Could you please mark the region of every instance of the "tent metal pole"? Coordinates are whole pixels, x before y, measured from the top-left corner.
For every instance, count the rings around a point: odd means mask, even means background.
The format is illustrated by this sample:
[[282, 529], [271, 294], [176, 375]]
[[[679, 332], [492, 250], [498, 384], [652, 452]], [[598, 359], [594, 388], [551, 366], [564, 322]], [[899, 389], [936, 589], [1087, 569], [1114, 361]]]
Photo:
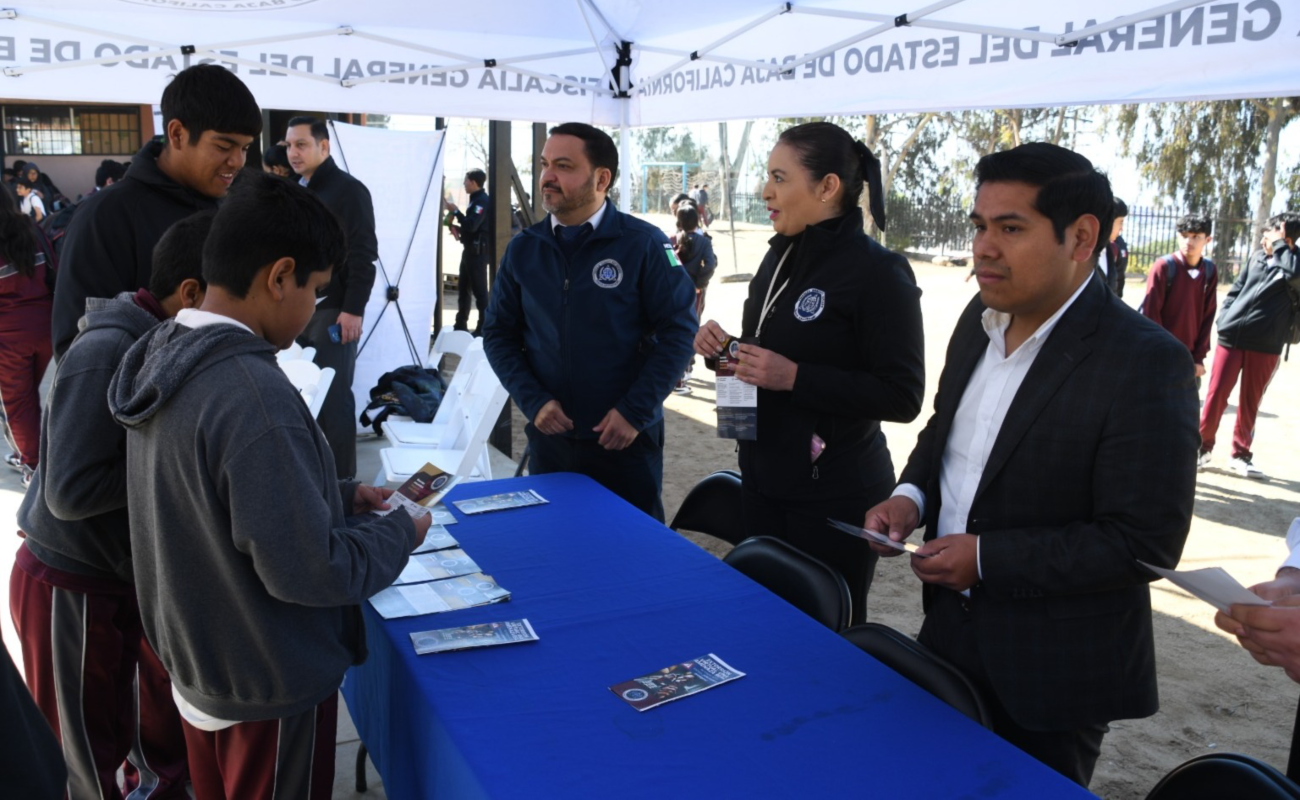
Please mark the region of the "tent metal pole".
[[[775, 65], [769, 62], [751, 60], [718, 55], [707, 53], [698, 53], [695, 60], [727, 63], [739, 66], [749, 67], [771, 71], [781, 71], [791, 68], [786, 64]], [[686, 57], [687, 62], [692, 54], [684, 50], [641, 45], [637, 44], [636, 48], [644, 52]]]
[[539, 221], [545, 217], [547, 213], [542, 205], [541, 188], [541, 170], [539, 166], [543, 149], [548, 135], [546, 123], [534, 122], [532, 126], [532, 132], [533, 136], [531, 173], [532, 179], [532, 193], [528, 200], [532, 208], [534, 221]]
[[624, 166], [619, 172], [619, 208], [625, 213], [631, 213], [632, 207], [630, 171], [632, 151], [629, 121], [630, 98], [622, 98], [620, 102], [620, 123], [619, 134], [620, 164]]
[[771, 19], [782, 14], [789, 13], [792, 3], [780, 3], [777, 7], [766, 13], [729, 34], [703, 47], [686, 57], [642, 81], [639, 87], [644, 87], [649, 85], [659, 78], [676, 70], [682, 66], [757, 27]]
[[[858, 35], [844, 39], [782, 66], [782, 71], [792, 70], [807, 63], [812, 62], [858, 42], [874, 37], [894, 29], [899, 26], [898, 19], [892, 19]], [[902, 17], [910, 24], [913, 18], [922, 18], [935, 12], [963, 2], [965, 0], [941, 0]]]
[[[445, 291], [444, 282], [444, 251], [443, 222], [444, 216], [440, 213], [438, 220], [435, 259], [435, 311], [433, 315], [434, 326], [432, 336], [436, 337], [443, 327], [442, 318]], [[435, 117], [435, 130], [444, 131], [444, 144], [445, 140], [446, 121], [444, 117]], [[442, 179], [439, 189], [439, 199], [446, 198], [446, 173], [444, 167]]]
[[[489, 264], [489, 293], [494, 287], [498, 266], [511, 237], [511, 188], [513, 184], [512, 140], [511, 125], [509, 121], [490, 120], [489, 125], [489, 179], [491, 188], [493, 217], [493, 230], [491, 256]], [[489, 439], [491, 444], [508, 457], [512, 457], [512, 403], [507, 401]], [[478, 309], [481, 321], [484, 310]]]

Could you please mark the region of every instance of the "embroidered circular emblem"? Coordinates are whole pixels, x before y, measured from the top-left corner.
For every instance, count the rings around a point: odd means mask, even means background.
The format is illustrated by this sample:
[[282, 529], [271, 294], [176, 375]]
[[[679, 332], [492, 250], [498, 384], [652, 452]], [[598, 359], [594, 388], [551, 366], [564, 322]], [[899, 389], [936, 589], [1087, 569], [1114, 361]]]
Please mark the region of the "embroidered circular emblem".
[[623, 271], [621, 265], [613, 259], [606, 259], [597, 263], [593, 269], [592, 276], [596, 285], [602, 288], [611, 289], [620, 285], [623, 278]]
[[825, 292], [819, 289], [811, 288], [801, 294], [794, 307], [794, 315], [800, 322], [808, 322], [814, 320], [821, 315], [825, 307]]
[[636, 688], [625, 690], [622, 694], [622, 698], [628, 701], [635, 702], [643, 701], [649, 697], [649, 693], [644, 689]]
[[739, 361], [739, 353], [740, 341], [733, 338], [730, 342], [728, 348], [728, 355], [731, 360]]
[[451, 476], [447, 474], [443, 474], [436, 477], [432, 482], [430, 488], [434, 491], [440, 490], [442, 488], [449, 482]]

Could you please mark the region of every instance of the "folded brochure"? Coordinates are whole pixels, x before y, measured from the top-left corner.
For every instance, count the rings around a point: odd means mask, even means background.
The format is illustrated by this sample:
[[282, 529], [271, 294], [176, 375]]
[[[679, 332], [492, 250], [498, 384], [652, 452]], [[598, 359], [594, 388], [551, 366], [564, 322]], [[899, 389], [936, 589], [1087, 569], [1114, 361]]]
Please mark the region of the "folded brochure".
[[510, 592], [496, 584], [492, 577], [481, 573], [474, 574], [426, 583], [392, 586], [372, 596], [369, 602], [384, 619], [389, 619], [445, 612], [506, 601], [510, 598]]
[[611, 686], [610, 690], [638, 711], [643, 711], [714, 687], [741, 677], [745, 674], [732, 668], [712, 653], [692, 660], [671, 666], [650, 674]]
[[411, 555], [406, 566], [394, 582], [395, 585], [426, 582], [475, 573], [480, 571], [479, 566], [460, 547], [433, 552]]
[[1225, 613], [1229, 613], [1232, 604], [1251, 605], [1271, 605], [1270, 602], [1252, 593], [1222, 568], [1217, 567], [1180, 571], [1165, 569], [1138, 560], [1138, 563]]
[[525, 619], [486, 623], [450, 628], [416, 632], [410, 634], [417, 654], [438, 653], [505, 644], [535, 641], [539, 638], [526, 618]]
[[430, 509], [439, 503], [444, 496], [460, 481], [460, 476], [451, 475], [427, 462], [387, 499], [390, 508], [386, 510], [376, 510], [371, 512], [381, 516], [387, 515], [397, 508], [405, 508], [412, 518], [418, 518], [430, 513]]
[[918, 546], [907, 542], [897, 542], [891, 539], [887, 535], [840, 521], [828, 519], [828, 523], [833, 527], [843, 532], [884, 545], [903, 552], [916, 553]]
[[481, 497], [452, 501], [454, 505], [463, 513], [470, 515], [514, 508], [545, 504], [549, 502], [534, 490], [522, 490]]
[[446, 529], [442, 524], [432, 523], [422, 543], [411, 552], [418, 554], [451, 548], [459, 547], [459, 543]]

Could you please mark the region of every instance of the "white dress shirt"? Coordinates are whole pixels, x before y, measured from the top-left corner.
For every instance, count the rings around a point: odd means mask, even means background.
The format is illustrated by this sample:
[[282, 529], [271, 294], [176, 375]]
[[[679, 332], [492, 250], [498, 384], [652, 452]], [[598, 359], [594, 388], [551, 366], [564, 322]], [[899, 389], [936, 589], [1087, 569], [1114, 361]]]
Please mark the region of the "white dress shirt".
[[[583, 224], [590, 223], [593, 229], [597, 228], [602, 220], [607, 207], [607, 203], [602, 203], [597, 211], [583, 223], [578, 223], [578, 228]], [[557, 228], [563, 226], [551, 213], [550, 218], [553, 234]]]
[[1297, 517], [1291, 524], [1286, 537], [1286, 543], [1290, 551], [1288, 556], [1281, 566], [1281, 568], [1293, 568], [1300, 569], [1300, 517]]
[[[966, 387], [955, 414], [942, 459], [940, 475], [941, 504], [936, 534], [940, 536], [967, 532], [970, 509], [985, 467], [1006, 415], [1024, 379], [1056, 324], [1089, 284], [1091, 275], [1062, 306], [1010, 355], [1006, 356], [1005, 334], [1013, 315], [991, 309], [984, 310], [981, 322], [990, 340]], [[926, 498], [921, 488], [913, 484], [900, 484], [893, 493], [913, 499], [924, 519]], [[977, 568], [982, 577], [977, 539]]]

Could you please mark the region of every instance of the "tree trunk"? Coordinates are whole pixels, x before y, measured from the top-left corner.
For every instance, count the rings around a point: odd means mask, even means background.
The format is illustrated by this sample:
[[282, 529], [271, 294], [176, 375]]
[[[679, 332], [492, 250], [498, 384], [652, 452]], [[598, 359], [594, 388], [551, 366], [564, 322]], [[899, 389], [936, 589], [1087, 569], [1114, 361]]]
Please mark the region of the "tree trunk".
[[1051, 142], [1056, 145], [1060, 145], [1064, 130], [1065, 121], [1067, 116], [1067, 107], [1062, 106], [1058, 111], [1055, 128]]
[[1270, 214], [1277, 184], [1277, 166], [1280, 134], [1286, 120], [1285, 98], [1274, 98], [1270, 103], [1268, 109], [1268, 122], [1265, 135], [1264, 148], [1264, 161], [1261, 179], [1261, 194], [1251, 234], [1253, 241], [1258, 241], [1261, 237]]

